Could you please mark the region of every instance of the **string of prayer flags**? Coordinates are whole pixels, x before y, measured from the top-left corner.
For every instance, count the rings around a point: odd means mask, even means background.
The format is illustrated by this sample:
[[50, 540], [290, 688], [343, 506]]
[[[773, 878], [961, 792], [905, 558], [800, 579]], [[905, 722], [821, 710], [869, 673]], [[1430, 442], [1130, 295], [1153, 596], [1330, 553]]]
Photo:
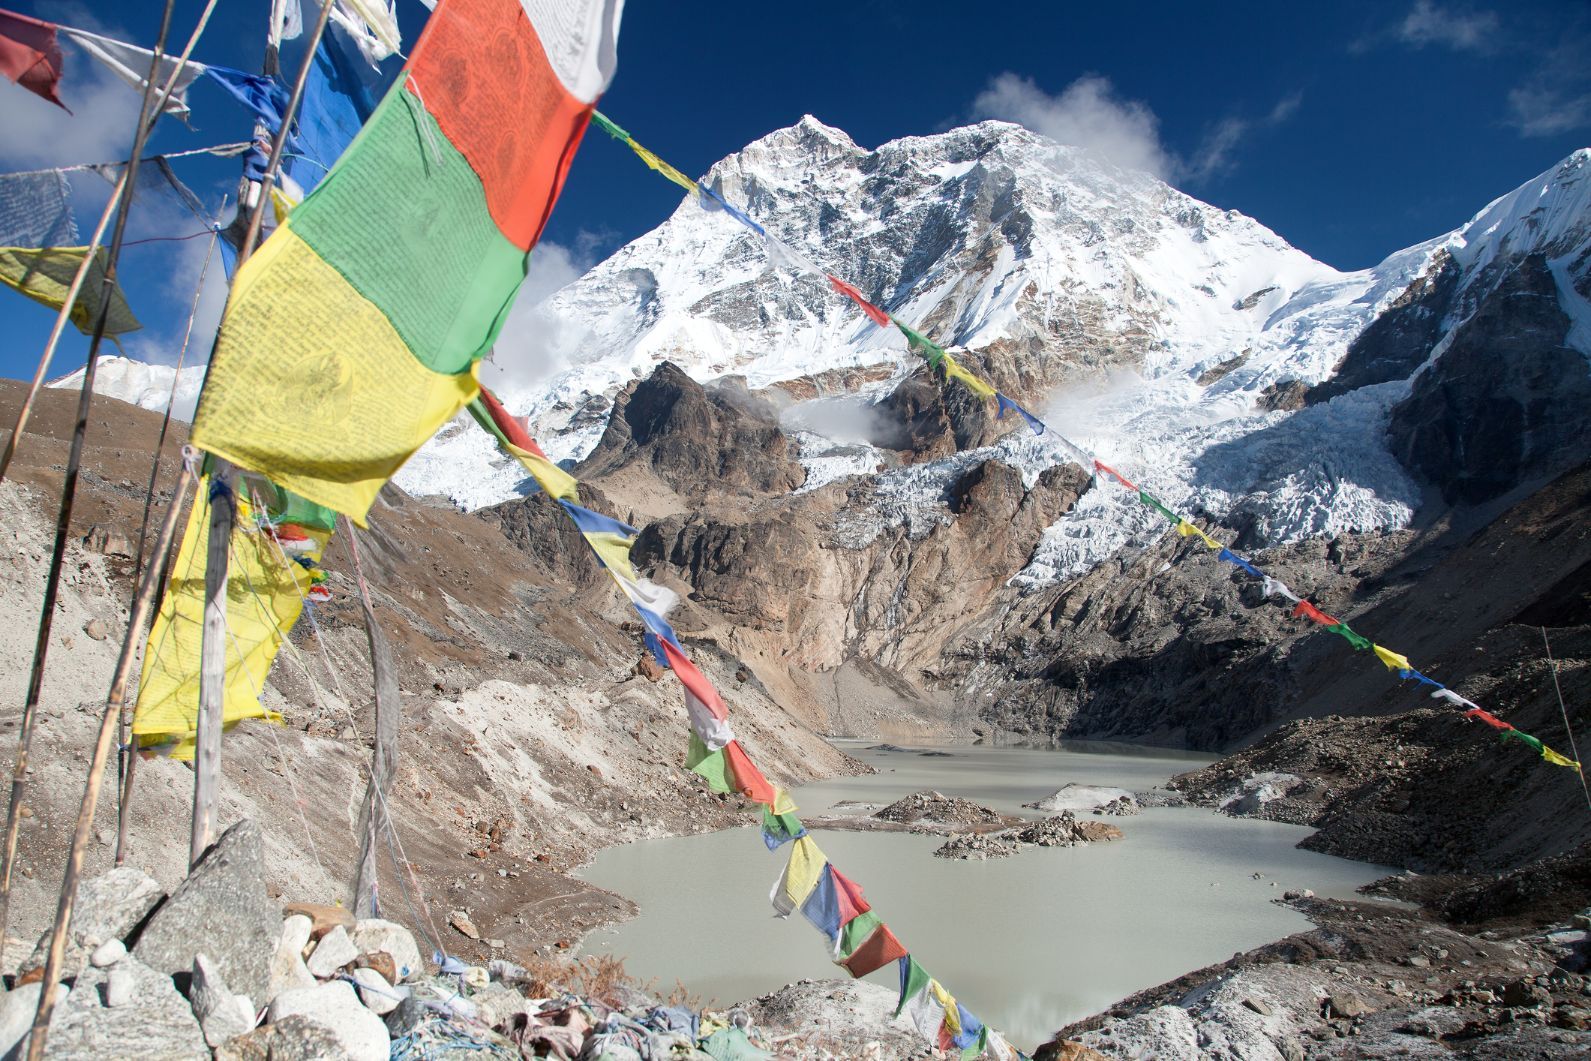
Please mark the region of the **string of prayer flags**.
[[21, 14], [0, 10], [0, 72], [16, 84], [71, 113], [59, 97], [58, 86], [64, 70], [64, 59], [57, 37], [57, 27], [53, 24]]
[[[85, 247], [0, 247], [0, 282], [37, 302], [57, 311], [63, 306], [73, 280], [89, 249]], [[95, 253], [69, 314], [69, 319], [83, 334], [92, 334], [102, 303], [107, 252], [102, 246]], [[105, 334], [114, 337], [142, 328], [128, 305], [119, 284], [112, 287], [106, 318]]]
[[765, 231], [763, 235], [766, 253], [775, 266], [789, 270], [815, 276], [827, 276], [823, 269], [804, 254]]
[[853, 919], [841, 928], [838, 964], [844, 966], [853, 977], [860, 978], [906, 956], [908, 952], [891, 930], [871, 911]]
[[552, 462], [530, 436], [521, 422], [509, 416], [496, 397], [483, 387], [469, 408], [475, 419], [497, 436], [498, 440], [520, 463], [548, 496], [558, 500], [579, 501], [575, 478]]
[[1280, 595], [1296, 603], [1302, 600], [1295, 594], [1282, 582], [1267, 575], [1261, 574], [1263, 582], [1262, 589], [1263, 595], [1268, 598], [1273, 595]]
[[997, 401], [998, 411], [997, 418], [1003, 419], [1007, 412], [1014, 411], [1023, 418], [1036, 435], [1044, 435], [1047, 426], [1040, 420], [1032, 415], [1019, 404], [998, 391], [995, 395]]
[[[933, 368], [937, 369], [946, 354], [944, 349], [896, 318], [889, 318], [907, 338], [910, 351], [922, 358]], [[859, 295], [852, 295], [853, 299], [859, 300]]]
[[1495, 729], [1502, 730], [1512, 730], [1514, 727], [1482, 709], [1476, 707], [1465, 711], [1465, 717], [1476, 719]]
[[867, 300], [858, 289], [833, 274], [827, 274], [827, 279], [833, 289], [849, 298], [859, 306], [868, 318], [881, 327], [888, 327], [892, 319], [885, 312]]
[[1219, 552], [1224, 551], [1224, 547], [1203, 530], [1185, 518], [1179, 518], [1174, 528], [1181, 537], [1197, 537], [1209, 550]]
[[1218, 554], [1218, 559], [1237, 566], [1254, 578], [1266, 578], [1251, 562], [1223, 547]]
[[1338, 635], [1359, 651], [1370, 651], [1374, 647], [1371, 641], [1353, 631], [1346, 622], [1340, 621], [1327, 627], [1329, 631]]
[[[806, 829], [798, 817], [792, 813], [775, 814], [771, 806], [763, 806], [761, 832], [765, 844], [770, 851], [776, 850], [781, 845], [806, 835]], [[832, 893], [832, 881], [827, 885]]]
[[[60, 25], [57, 30], [112, 72], [118, 78], [141, 93], [148, 88], [148, 75], [154, 59], [153, 51], [83, 30]], [[179, 56], [162, 54], [155, 82], [156, 91], [163, 91], [169, 83], [171, 89], [162, 111], [186, 123], [190, 114], [186, 99], [188, 89], [206, 70], [206, 66], [191, 59], [182, 62]]]
[[765, 238], [767, 234], [764, 228], [726, 200], [717, 192], [705, 184], [698, 182], [698, 188], [704, 197], [702, 204], [710, 209], [714, 206], [728, 214], [739, 223]]
[[596, 101], [613, 75], [621, 0], [578, 0], [553, 7], [527, 0], [441, 0], [400, 76], [335, 167], [237, 273], [192, 429], [193, 444], [345, 514], [361, 526], [378, 490], [406, 459], [479, 393], [475, 364], [492, 346], [525, 275], [528, 254], [545, 225]]
[[30, 248], [72, 246], [78, 242], [78, 233], [71, 205], [71, 187], [65, 173], [59, 169], [35, 172], [0, 175], [0, 246]]

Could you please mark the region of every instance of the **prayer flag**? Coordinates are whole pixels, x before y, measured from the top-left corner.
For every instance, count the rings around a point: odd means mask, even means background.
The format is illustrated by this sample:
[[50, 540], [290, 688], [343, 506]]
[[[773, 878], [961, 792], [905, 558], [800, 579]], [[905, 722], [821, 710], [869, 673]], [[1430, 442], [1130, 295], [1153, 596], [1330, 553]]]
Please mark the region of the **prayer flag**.
[[900, 983], [899, 998], [894, 1017], [899, 1018], [907, 1005], [927, 989], [930, 978], [921, 965], [917, 963], [914, 957], [909, 954], [898, 960]]
[[[225, 683], [223, 691], [223, 724], [229, 726], [244, 718], [272, 717], [260, 701], [269, 670], [280, 646], [299, 615], [314, 581], [314, 573], [331, 531], [303, 527], [306, 546], [289, 559], [275, 536], [263, 529], [251, 501], [239, 496], [230, 552]], [[142, 668], [132, 734], [140, 747], [164, 747], [173, 758], [191, 759], [197, 719], [205, 573], [209, 528], [209, 504], [194, 503], [160, 609], [151, 627]], [[201, 478], [199, 498], [212, 496], [211, 479]]]
[[953, 996], [936, 980], [931, 980], [929, 989], [935, 996], [944, 1009], [944, 1028], [949, 1034], [952, 1039], [960, 1033], [959, 1006]]
[[[88, 251], [86, 247], [58, 247], [38, 248], [0, 247], [0, 282], [52, 309], [59, 310], [64, 303], [72, 282]], [[84, 334], [92, 334], [99, 313], [108, 255], [102, 246], [93, 257], [69, 315], [70, 320]], [[142, 325], [133, 315], [124, 298], [120, 286], [114, 285], [106, 317], [105, 334], [115, 336], [140, 329]]]
[[1515, 728], [1486, 711], [1477, 707], [1464, 712], [1466, 717], [1476, 719], [1498, 730], [1510, 730]]
[[[61, 26], [59, 31], [92, 56], [128, 85], [142, 93], [147, 88], [149, 71], [154, 57], [153, 51], [77, 29]], [[189, 88], [206, 70], [205, 65], [190, 59], [179, 65], [179, 56], [162, 54], [154, 90], [159, 94], [170, 82], [172, 89], [162, 111], [186, 122], [189, 115], [186, 95]]]
[[1180, 526], [1182, 518], [1168, 508], [1156, 498], [1144, 490], [1138, 489], [1139, 499], [1142, 503], [1156, 511], [1173, 524]]
[[693, 729], [690, 734], [686, 762], [686, 768], [704, 778], [708, 783], [710, 790], [716, 793], [727, 793], [733, 790], [730, 781], [727, 759], [722, 749], [710, 750], [698, 734]]
[[194, 445], [270, 477], [285, 487], [362, 523], [379, 487], [421, 444], [477, 394], [476, 363], [492, 345], [525, 274], [527, 255], [546, 223], [592, 109], [613, 71], [621, 0], [574, 0], [556, 7], [519, 0], [443, 0], [431, 17], [401, 77], [326, 178], [238, 272], [192, 429]]
[[1456, 706], [1479, 710], [1478, 706], [1465, 698], [1444, 687], [1439, 687], [1430, 694], [1432, 698], [1441, 699]]
[[1197, 526], [1184, 518], [1179, 518], [1175, 528], [1178, 534], [1183, 537], [1196, 537], [1210, 550], [1219, 552], [1223, 550], [1222, 545]]
[[[1226, 548], [1222, 548], [1218, 554], [1218, 560], [1236, 565], [1253, 577], [1263, 579], [1267, 577], [1248, 561]], [[1267, 591], [1266, 596], [1270, 595]]]
[[906, 1006], [906, 1016], [915, 1029], [931, 1044], [937, 1046], [940, 1030], [945, 1022], [946, 1010], [934, 988], [938, 983], [930, 978], [927, 987], [914, 997], [909, 1000]]
[[727, 708], [710, 682], [675, 643], [666, 640], [661, 642], [661, 648], [683, 688], [687, 712], [693, 734], [697, 736], [709, 750], [716, 751], [726, 748], [736, 739], [728, 721]]
[[699, 184], [631, 138], [626, 137], [625, 141], [636, 155], [649, 167], [680, 187], [693, 197], [698, 196]]
[[1295, 594], [1281, 581], [1262, 574], [1263, 584], [1263, 593], [1266, 598], [1278, 594], [1295, 602], [1300, 602], [1300, 598]]
[[557, 502], [569, 515], [602, 564], [624, 579], [634, 581], [637, 577], [629, 558], [629, 553], [639, 532], [636, 528], [615, 519], [585, 508], [571, 501], [561, 499]]
[[760, 236], [767, 236], [764, 228], [726, 200], [711, 188], [698, 182], [698, 189], [702, 194], [698, 200], [704, 208], [710, 210], [716, 207], [726, 213], [734, 219]]
[[832, 865], [825, 865], [816, 886], [801, 906], [803, 916], [830, 939], [831, 945], [837, 942], [841, 926], [839, 920], [835, 891], [831, 874]]
[[[963, 1051], [963, 1057], [974, 1057], [981, 1051], [981, 1045], [984, 1039], [985, 1031], [983, 1023], [958, 1002], [957, 1004], [958, 1020], [961, 1029], [954, 1039], [955, 1045]], [[980, 1047], [978, 1050], [968, 1053], [975, 1047]]]
[[938, 368], [946, 353], [944, 349], [921, 334], [906, 325], [896, 318], [889, 318], [907, 338], [909, 350], [924, 359], [933, 368]]
[[312, 191], [356, 137], [397, 74], [397, 63], [375, 68], [361, 61], [359, 50], [347, 32], [334, 23], [328, 26], [314, 54], [295, 122], [300, 150], [287, 156], [283, 167], [306, 192]]
[[1544, 754], [1545, 748], [1540, 740], [1513, 727], [1500, 731], [1500, 737], [1505, 740], [1514, 740], [1525, 744], [1533, 749], [1539, 754]]
[[835, 944], [835, 955], [837, 960], [850, 956], [876, 929], [882, 926], [883, 922], [876, 914], [869, 912], [854, 919], [842, 926], [842, 930]]
[[949, 353], [945, 353], [941, 359], [941, 365], [947, 379], [954, 379], [962, 383], [980, 397], [985, 398], [996, 397], [997, 393], [993, 387], [983, 381], [959, 364]]
[[807, 834], [802, 822], [792, 813], [775, 814], [770, 806], [764, 806], [761, 831], [764, 842], [768, 850], [773, 851], [783, 844]]
[[0, 10], [0, 72], [15, 83], [70, 112], [61, 101], [57, 91], [64, 67], [64, 60], [57, 38], [57, 25], [27, 16]]
[[1147, 497], [1136, 485], [1109, 466], [1095, 458], [1093, 465], [1096, 472], [1102, 472], [1112, 477], [1121, 485], [1131, 490], [1140, 492], [1140, 498], [1143, 499]]
[[834, 883], [840, 906], [840, 920], [842, 925], [847, 924], [857, 917], [870, 911], [870, 904], [865, 900], [861, 887], [846, 877], [836, 868], [833, 872]]
[[859, 290], [832, 274], [827, 274], [830, 285], [838, 292], [848, 297], [860, 307], [866, 316], [876, 324], [882, 327], [887, 327], [890, 322], [889, 316], [862, 296]]
[[1541, 752], [1543, 759], [1552, 764], [1579, 770], [1580, 765], [1576, 760], [1571, 760], [1564, 756], [1543, 745]]
[[1337, 634], [1349, 642], [1357, 651], [1370, 651], [1373, 647], [1372, 642], [1352, 630], [1347, 623], [1339, 621], [1327, 627], [1330, 631]]
[[816, 887], [827, 860], [810, 836], [795, 839], [785, 868], [775, 883], [769, 897], [779, 917], [787, 917], [804, 902]]
[[336, 0], [331, 15], [331, 21], [348, 33], [361, 53], [373, 65], [402, 50], [395, 0]]
[[65, 173], [59, 169], [39, 172], [0, 175], [0, 247], [35, 248], [71, 246], [78, 242], [78, 234], [71, 206], [71, 188]]
[[826, 276], [821, 267], [799, 251], [764, 231], [763, 236], [766, 251], [772, 263], [777, 267], [816, 276]]
[[1027, 423], [1036, 435], [1043, 435], [1047, 426], [1028, 412], [1020, 405], [1002, 394], [998, 393], [996, 395], [998, 410], [997, 418], [1003, 418], [1008, 411], [1013, 411], [1019, 414]]
[[509, 415], [494, 395], [482, 387], [476, 402], [471, 402], [470, 409], [477, 420], [490, 425], [510, 454], [515, 457], [548, 496], [561, 501], [578, 502], [577, 482], [570, 474], [552, 462], [529, 435], [521, 421]]
[[730, 767], [736, 790], [747, 799], [764, 804], [771, 804], [776, 797], [775, 790], [749, 758], [738, 740], [732, 740], [724, 748], [725, 755]]
[[1419, 683], [1441, 688], [1441, 684], [1433, 679], [1426, 676], [1411, 667], [1411, 668], [1399, 672], [1399, 677], [1406, 680], [1410, 679], [1415, 680]]
[[1308, 601], [1300, 600], [1292, 613], [1296, 617], [1308, 618], [1317, 623], [1329, 627], [1340, 625], [1336, 618], [1325, 613]]
[[907, 955], [906, 949], [886, 925], [880, 924], [839, 964], [843, 965], [853, 977], [860, 978]]
[[1381, 660], [1388, 669], [1396, 671], [1405, 676], [1412, 673], [1412, 666], [1407, 657], [1376, 644], [1372, 644], [1372, 649], [1377, 657]]

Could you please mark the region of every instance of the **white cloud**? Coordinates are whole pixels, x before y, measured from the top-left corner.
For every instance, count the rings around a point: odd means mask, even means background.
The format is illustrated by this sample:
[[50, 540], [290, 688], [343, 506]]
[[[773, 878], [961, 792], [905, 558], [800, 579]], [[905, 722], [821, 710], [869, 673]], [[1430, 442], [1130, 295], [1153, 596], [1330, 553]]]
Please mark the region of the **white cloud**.
[[1161, 143], [1158, 119], [1145, 102], [1120, 99], [1108, 78], [1088, 74], [1076, 80], [1057, 96], [1046, 94], [1033, 80], [1008, 72], [996, 76], [974, 101], [973, 108], [978, 114], [1014, 121], [1039, 134], [1064, 144], [1088, 148], [1122, 167], [1146, 171], [1164, 179], [1174, 176], [1177, 164]]
[[1591, 126], [1591, 94], [1575, 95], [1541, 85], [1513, 89], [1508, 96], [1510, 122], [1524, 137], [1554, 136]]
[[546, 240], [540, 241], [531, 255], [526, 277], [488, 361], [482, 365], [483, 379], [494, 388], [529, 387], [568, 366], [567, 352], [578, 343], [585, 330], [575, 321], [562, 317], [547, 303], [551, 296], [584, 274], [595, 262], [590, 253], [591, 240], [581, 232], [574, 249]]
[[1087, 148], [1123, 167], [1145, 171], [1167, 181], [1203, 181], [1233, 168], [1237, 147], [1255, 131], [1276, 126], [1288, 120], [1302, 104], [1302, 93], [1294, 93], [1278, 101], [1262, 119], [1228, 116], [1210, 128], [1191, 157], [1183, 157], [1169, 150], [1161, 140], [1159, 119], [1145, 102], [1120, 98], [1110, 80], [1095, 74], [1078, 78], [1058, 95], [1047, 94], [1030, 79], [1007, 71], [995, 77], [973, 102], [975, 115], [1012, 120], [1036, 133], [1065, 144]]
[[1414, 6], [1394, 30], [1394, 35], [1399, 41], [1417, 48], [1431, 45], [1445, 47], [1460, 51], [1483, 51], [1492, 48], [1499, 28], [1499, 20], [1496, 14], [1486, 11], [1466, 11], [1439, 8], [1432, 0], [1416, 0]]

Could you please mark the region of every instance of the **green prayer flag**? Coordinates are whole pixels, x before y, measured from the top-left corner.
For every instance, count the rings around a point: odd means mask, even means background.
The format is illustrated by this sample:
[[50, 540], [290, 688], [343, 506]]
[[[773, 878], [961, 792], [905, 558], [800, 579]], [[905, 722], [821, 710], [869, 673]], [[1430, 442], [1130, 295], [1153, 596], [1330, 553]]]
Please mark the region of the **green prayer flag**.
[[686, 761], [687, 768], [706, 779], [712, 792], [727, 793], [733, 791], [726, 757], [722, 749], [711, 753], [698, 736], [692, 731]]
[[1340, 622], [1327, 628], [1328, 630], [1337, 634], [1345, 639], [1356, 649], [1362, 651], [1369, 651], [1373, 649], [1373, 643], [1368, 639], [1356, 633], [1344, 622]]
[[1501, 738], [1505, 740], [1515, 740], [1526, 744], [1532, 748], [1539, 754], [1543, 753], [1544, 746], [1539, 739], [1515, 729], [1510, 729], [1500, 732]]
[[628, 142], [631, 138], [628, 132], [614, 123], [599, 111], [593, 110], [590, 120], [609, 135]]
[[842, 927], [839, 943], [839, 957], [849, 958], [883, 922], [871, 911], [867, 911], [854, 918]]
[[1140, 489], [1139, 498], [1141, 502], [1154, 509], [1174, 524], [1181, 522], [1181, 517], [1167, 508], [1161, 502], [1146, 491]]
[[980, 1056], [987, 1050], [989, 1032], [987, 1024], [980, 1029], [977, 1039], [962, 1050], [961, 1056], [964, 1061], [970, 1061]]
[[892, 318], [897, 327], [907, 337], [911, 351], [926, 360], [932, 368], [938, 369], [945, 354], [944, 349], [903, 323], [897, 319]]
[[926, 990], [931, 978], [913, 956], [909, 955], [903, 959], [905, 972], [903, 977], [900, 997], [894, 1015], [898, 1019], [908, 1003]]

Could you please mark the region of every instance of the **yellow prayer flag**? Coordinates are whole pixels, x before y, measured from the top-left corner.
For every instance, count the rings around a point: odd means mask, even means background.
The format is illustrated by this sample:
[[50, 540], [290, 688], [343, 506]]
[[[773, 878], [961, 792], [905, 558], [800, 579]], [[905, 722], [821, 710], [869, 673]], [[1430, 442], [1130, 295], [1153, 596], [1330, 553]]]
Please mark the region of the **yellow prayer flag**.
[[[133, 732], [139, 747], [170, 746], [172, 758], [191, 759], [196, 728], [209, 523], [209, 476], [202, 478], [160, 610], [152, 625], [143, 663]], [[304, 596], [313, 584], [309, 570], [284, 554], [272, 536], [256, 528], [251, 504], [240, 497], [232, 543], [227, 589], [226, 677], [223, 694], [223, 725], [229, 726], [244, 718], [263, 717], [277, 720], [258, 700], [278, 648], [303, 609]], [[315, 545], [301, 555], [318, 563], [331, 532], [303, 528]]]
[[1414, 669], [1407, 657], [1383, 647], [1375, 643], [1372, 647], [1375, 654], [1389, 670], [1398, 671]]
[[946, 1027], [952, 1037], [960, 1034], [962, 1030], [959, 1017], [959, 1009], [953, 996], [936, 980], [930, 980], [929, 989], [937, 1001], [944, 1007], [945, 1015], [944, 1019]]
[[957, 362], [950, 354], [946, 353], [941, 359], [941, 364], [947, 378], [955, 379], [961, 382], [976, 394], [985, 399], [997, 396], [994, 388], [977, 377]]
[[[36, 248], [0, 247], [0, 282], [37, 302], [56, 310], [60, 309], [73, 280], [88, 251], [86, 247], [67, 248], [59, 247]], [[69, 316], [73, 324], [84, 334], [91, 334], [101, 305], [107, 255], [104, 248], [100, 248], [89, 266]], [[133, 315], [118, 285], [113, 287], [106, 317], [105, 335], [114, 336], [138, 330], [143, 326]]]
[[504, 445], [537, 482], [545, 493], [552, 498], [568, 501], [579, 504], [577, 479], [548, 459], [514, 445], [504, 439]]
[[1542, 754], [1543, 759], [1552, 764], [1578, 770], [1581, 767], [1579, 763], [1564, 756], [1543, 745]]
[[638, 577], [629, 559], [629, 553], [634, 542], [634, 538], [612, 532], [582, 532], [589, 545], [607, 567], [616, 577], [634, 582]]
[[645, 164], [694, 196], [698, 193], [697, 183], [641, 145], [632, 140], [628, 143]]
[[1218, 551], [1224, 547], [1196, 525], [1183, 518], [1178, 523], [1175, 528], [1178, 534], [1184, 537], [1196, 537], [1212, 551]]
[[782, 875], [775, 885], [772, 900], [776, 908], [787, 913], [799, 907], [815, 889], [827, 860], [810, 836], [803, 836], [794, 841], [789, 859]]
[[781, 787], [776, 789], [776, 795], [773, 803], [770, 808], [772, 813], [778, 815], [794, 813], [798, 808], [787, 790]]

